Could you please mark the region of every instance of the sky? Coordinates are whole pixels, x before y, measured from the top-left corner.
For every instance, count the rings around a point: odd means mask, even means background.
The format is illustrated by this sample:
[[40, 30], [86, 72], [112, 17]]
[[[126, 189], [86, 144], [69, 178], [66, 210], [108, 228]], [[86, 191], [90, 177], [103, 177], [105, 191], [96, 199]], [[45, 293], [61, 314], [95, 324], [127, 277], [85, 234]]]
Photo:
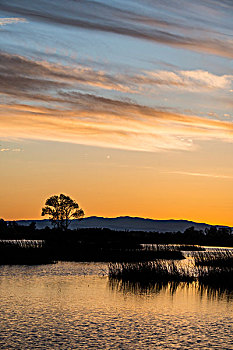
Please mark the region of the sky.
[[31, 219], [40, 219], [42, 206], [47, 198], [54, 194], [65, 193], [78, 202], [88, 216], [116, 217], [126, 215], [157, 219], [184, 219], [207, 223], [233, 226], [233, 4], [232, 0], [132, 0], [92, 0], [52, 0], [48, 1], [0, 0], [0, 161], [1, 167], [0, 216], [6, 220]]

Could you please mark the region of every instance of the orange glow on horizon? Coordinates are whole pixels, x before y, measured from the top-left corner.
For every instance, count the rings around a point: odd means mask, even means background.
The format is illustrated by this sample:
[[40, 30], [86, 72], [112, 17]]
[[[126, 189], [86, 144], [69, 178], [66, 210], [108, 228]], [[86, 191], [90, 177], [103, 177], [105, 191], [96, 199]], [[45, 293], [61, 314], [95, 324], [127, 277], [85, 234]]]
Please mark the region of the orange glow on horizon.
[[171, 6], [170, 1], [140, 1], [132, 7], [127, 1], [113, 2], [110, 7], [104, 0], [95, 1], [95, 7], [87, 1], [54, 1], [52, 7], [49, 1], [40, 1], [40, 9], [33, 2], [12, 0], [2, 5], [4, 17], [0, 18], [0, 83], [0, 156], [1, 170], [0, 217], [6, 220], [41, 219], [41, 210], [47, 198], [55, 194], [65, 193], [78, 202], [88, 216], [116, 217], [127, 216], [157, 219], [181, 219], [212, 224], [233, 226], [233, 76], [231, 62], [233, 56], [232, 5], [228, 2], [203, 0], [198, 2], [187, 1], [187, 6]]

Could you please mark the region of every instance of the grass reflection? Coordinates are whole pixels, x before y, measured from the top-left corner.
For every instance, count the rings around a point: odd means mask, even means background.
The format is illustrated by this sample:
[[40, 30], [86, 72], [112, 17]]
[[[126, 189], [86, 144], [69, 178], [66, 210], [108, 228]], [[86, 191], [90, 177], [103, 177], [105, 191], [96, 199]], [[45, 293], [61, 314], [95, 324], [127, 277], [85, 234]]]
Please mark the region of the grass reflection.
[[181, 283], [177, 282], [160, 281], [160, 282], [155, 283], [146, 281], [145, 282], [139, 281], [141, 282], [131, 281], [125, 281], [114, 278], [109, 278], [109, 281], [108, 281], [110, 289], [114, 291], [121, 292], [125, 294], [136, 294], [143, 295], [158, 294], [162, 291], [168, 290], [172, 295], [176, 292], [177, 288], [181, 286]]
[[125, 292], [137, 293], [144, 294], [159, 293], [163, 290], [168, 290], [172, 295], [176, 292], [178, 288], [188, 287], [192, 285], [201, 296], [205, 294], [209, 298], [223, 298], [233, 299], [233, 270], [231, 267], [196, 266], [191, 265], [183, 266], [179, 263], [172, 261], [158, 260], [151, 262], [125, 263], [113, 263], [109, 264], [109, 283], [114, 289]]
[[197, 295], [199, 295], [201, 298], [206, 297], [210, 300], [224, 300], [229, 302], [233, 300], [233, 290], [223, 287], [218, 287], [202, 284], [198, 282], [167, 282], [169, 281], [151, 282], [153, 281], [147, 282], [125, 281], [113, 278], [109, 278], [108, 283], [110, 290], [125, 294], [142, 295], [158, 295], [162, 292], [167, 292], [173, 296], [178, 292], [184, 289], [193, 289]]

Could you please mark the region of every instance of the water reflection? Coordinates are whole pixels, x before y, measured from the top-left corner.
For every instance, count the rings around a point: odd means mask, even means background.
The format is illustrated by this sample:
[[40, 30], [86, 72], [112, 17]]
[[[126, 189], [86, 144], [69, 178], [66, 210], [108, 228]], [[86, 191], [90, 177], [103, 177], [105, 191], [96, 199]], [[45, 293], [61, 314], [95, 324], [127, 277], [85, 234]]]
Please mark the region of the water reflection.
[[157, 295], [162, 292], [166, 292], [173, 296], [174, 296], [176, 292], [179, 292], [183, 289], [191, 289], [198, 295], [202, 298], [205, 296], [210, 300], [218, 300], [223, 299], [228, 302], [233, 300], [233, 290], [227, 288], [221, 287], [215, 287], [203, 284], [196, 282], [174, 282], [162, 281], [155, 283], [151, 282], [147, 282], [125, 281], [119, 279], [109, 278], [108, 283], [110, 290], [119, 292], [124, 294], [147, 295]]
[[125, 294], [138, 294], [143, 295], [158, 294], [162, 291], [169, 291], [172, 296], [175, 292], [176, 292], [178, 287], [182, 288], [182, 284], [177, 282], [167, 282], [167, 281], [155, 283], [151, 282], [137, 282], [125, 281], [117, 279], [113, 279], [111, 277], [108, 281], [109, 285], [109, 288], [113, 291], [121, 292]]
[[15, 349], [65, 350], [69, 349], [96, 350], [119, 350], [190, 349], [201, 350], [206, 349], [233, 350], [232, 339], [233, 324], [232, 294], [217, 291], [211, 295], [212, 291], [204, 288], [198, 289], [198, 285], [181, 283], [139, 284], [124, 283], [107, 279], [107, 264], [81, 263], [59, 263], [55, 265], [33, 266], [0, 266], [0, 322], [1, 326], [0, 349], [8, 350]]
[[233, 300], [233, 290], [226, 288], [222, 287], [218, 287], [214, 288], [214, 287], [208, 285], [198, 284], [197, 287], [197, 291], [201, 297], [206, 296], [208, 297], [208, 299], [224, 300], [228, 302]]

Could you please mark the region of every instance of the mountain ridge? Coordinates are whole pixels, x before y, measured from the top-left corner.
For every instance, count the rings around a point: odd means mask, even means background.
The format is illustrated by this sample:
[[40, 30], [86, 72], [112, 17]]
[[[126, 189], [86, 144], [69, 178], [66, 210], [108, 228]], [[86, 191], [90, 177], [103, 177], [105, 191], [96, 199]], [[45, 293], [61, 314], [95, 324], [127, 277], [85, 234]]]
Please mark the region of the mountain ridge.
[[[141, 231], [173, 232], [178, 232], [176, 231], [184, 232], [188, 228], [192, 226], [198, 230], [204, 230], [212, 226], [219, 227], [229, 227], [222, 225], [214, 225], [203, 223], [195, 222], [190, 220], [178, 219], [159, 220], [155, 219], [137, 217], [125, 216], [121, 216], [113, 218], [93, 216], [92, 216], [81, 219], [83, 220], [72, 220], [69, 228], [73, 229], [82, 228], [107, 228], [120, 231], [124, 230]], [[41, 229], [47, 226], [52, 227], [50, 221], [47, 219], [43, 219], [41, 220], [15, 220], [20, 225], [28, 225], [32, 222], [36, 223], [36, 228]]]

